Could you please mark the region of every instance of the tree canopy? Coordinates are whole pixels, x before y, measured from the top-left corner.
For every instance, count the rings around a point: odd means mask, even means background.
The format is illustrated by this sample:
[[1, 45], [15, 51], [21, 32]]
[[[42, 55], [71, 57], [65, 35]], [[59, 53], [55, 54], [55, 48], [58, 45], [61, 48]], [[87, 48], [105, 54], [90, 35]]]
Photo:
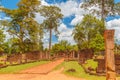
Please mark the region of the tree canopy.
[[[78, 23], [75, 27], [74, 32], [73, 30], [73, 35], [74, 39], [77, 43], [80, 50], [85, 49], [89, 49], [94, 47], [91, 47], [91, 44], [93, 40], [96, 41], [94, 40], [98, 41], [96, 39], [98, 36], [98, 35], [103, 35], [103, 34], [105, 27], [104, 22], [98, 19], [97, 18], [90, 15], [85, 15], [81, 23]], [[99, 39], [102, 39], [101, 36], [99, 36], [101, 38]], [[104, 46], [101, 44], [100, 44], [100, 45]]]
[[76, 45], [72, 45], [68, 42], [69, 41], [63, 40], [58, 43], [52, 46], [52, 53], [57, 53], [55, 54], [62, 53], [69, 53], [71, 51], [78, 51], [78, 46]]
[[[41, 27], [38, 23], [38, 22], [34, 20], [35, 16], [35, 13], [38, 12], [38, 8], [40, 4], [40, 1], [38, 0], [19, 0], [21, 1], [17, 4], [18, 6], [18, 8], [13, 10], [8, 9], [4, 8], [2, 8], [0, 9], [8, 15], [6, 16], [8, 16], [12, 19], [8, 21], [9, 26], [7, 25], [8, 27], [7, 28], [9, 33], [14, 37], [18, 38], [19, 44], [19, 48], [21, 52], [24, 52], [25, 50], [25, 46], [24, 41], [25, 43], [24, 39], [25, 41], [28, 37], [30, 39], [31, 43], [34, 43], [33, 51], [35, 50], [39, 50], [39, 45], [43, 45], [41, 44], [39, 44], [39, 42], [41, 38], [38, 37], [38, 35], [43, 36], [39, 34], [42, 34], [42, 31], [40, 31], [40, 27]], [[4, 25], [6, 25], [5, 23]]]
[[104, 39], [102, 35], [101, 34], [97, 34], [96, 33], [95, 38], [92, 39], [90, 43], [90, 48], [93, 49], [95, 54], [97, 54], [101, 51], [104, 51], [105, 50]]
[[3, 52], [4, 50], [4, 45], [3, 44], [5, 40], [5, 34], [4, 34], [2, 29], [0, 29], [0, 52]]
[[42, 25], [44, 28], [44, 29], [48, 30], [50, 35], [49, 42], [49, 51], [51, 48], [51, 42], [52, 38], [51, 40], [52, 36], [52, 30], [54, 30], [58, 35], [58, 30], [57, 30], [60, 23], [61, 18], [62, 20], [63, 15], [61, 13], [61, 9], [55, 6], [43, 6], [41, 7], [39, 13], [40, 11], [41, 16], [44, 16], [46, 18], [43, 22]]
[[117, 13], [119, 14], [120, 12], [118, 8], [118, 5], [120, 8], [119, 3], [115, 4], [114, 1], [115, 0], [83, 0], [83, 3], [81, 7], [85, 9], [88, 9], [89, 7], [96, 6], [100, 8], [101, 10], [92, 9], [92, 14], [95, 13], [96, 13], [96, 14], [101, 16], [101, 19], [105, 19], [107, 17], [105, 16], [112, 15], [113, 15]]

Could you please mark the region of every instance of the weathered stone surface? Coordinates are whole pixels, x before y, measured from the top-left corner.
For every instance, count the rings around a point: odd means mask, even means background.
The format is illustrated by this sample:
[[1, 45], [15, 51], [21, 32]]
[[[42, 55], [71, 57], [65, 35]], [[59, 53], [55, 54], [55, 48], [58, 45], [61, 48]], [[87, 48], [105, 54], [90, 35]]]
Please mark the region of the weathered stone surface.
[[116, 54], [115, 56], [115, 60], [120, 60], [120, 55]]
[[97, 73], [105, 73], [105, 59], [98, 59], [95, 61], [98, 61], [98, 66], [96, 70]]
[[[95, 59], [97, 60], [94, 60], [98, 62], [98, 66], [96, 70], [97, 73], [105, 73], [105, 59]], [[115, 70], [117, 74], [120, 74], [120, 55], [115, 55]]]
[[29, 52], [31, 53], [26, 53], [26, 59], [29, 60], [39, 60], [39, 52]]
[[107, 55], [106, 63], [107, 67], [106, 65], [107, 69], [107, 70], [111, 71], [115, 71], [115, 65], [114, 56], [114, 52], [112, 50], [108, 50], [106, 51], [110, 54]]
[[107, 71], [106, 78], [106, 80], [116, 80], [116, 73], [115, 72]]
[[79, 53], [79, 63], [82, 63], [80, 64], [85, 63], [86, 60], [91, 59], [93, 58], [93, 54], [94, 55], [92, 50], [90, 49], [84, 49], [86, 50], [81, 50]]
[[114, 52], [113, 48], [114, 50], [114, 30], [105, 30], [104, 36], [105, 42], [105, 49], [106, 53], [105, 56], [105, 60], [106, 64], [105, 62], [106, 66], [106, 80], [116, 80], [115, 66]]
[[[62, 54], [64, 55], [62, 57], [66, 58], [64, 59], [68, 61], [73, 60], [78, 60], [79, 58], [79, 53], [78, 52], [73, 50], [74, 51], [67, 52]], [[59, 56], [60, 56], [60, 55], [59, 54]]]
[[14, 61], [15, 62], [20, 63], [22, 60], [22, 54], [14, 54], [7, 56], [7, 61], [10, 62], [11, 65]]
[[31, 52], [24, 54], [14, 54], [7, 56], [7, 61], [11, 63], [12, 64], [14, 62], [21, 63], [23, 59], [24, 60], [26, 61], [24, 62], [34, 61], [41, 60], [45, 60], [49, 59], [49, 55], [46, 51], [46, 53], [43, 53], [38, 51], [34, 51], [36, 52]]
[[118, 69], [119, 71], [120, 69], [120, 65], [116, 65], [115, 67], [117, 72]]
[[41, 59], [44, 60], [49, 59], [49, 53], [47, 52], [43, 52], [45, 53], [41, 53]]
[[120, 60], [115, 59], [117, 60], [115, 60], [115, 65], [120, 65]]

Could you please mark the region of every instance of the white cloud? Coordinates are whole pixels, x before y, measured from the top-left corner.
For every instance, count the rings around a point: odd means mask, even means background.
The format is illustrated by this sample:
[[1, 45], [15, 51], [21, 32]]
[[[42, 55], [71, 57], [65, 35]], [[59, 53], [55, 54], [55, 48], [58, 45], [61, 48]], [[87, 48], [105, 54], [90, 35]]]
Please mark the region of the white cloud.
[[[45, 33], [43, 39], [42, 40], [44, 44], [43, 43], [44, 48], [49, 48], [49, 31], [45, 31], [47, 32]], [[57, 42], [52, 41], [51, 45], [54, 45], [55, 43], [59, 43]], [[52, 35], [54, 33], [53, 31]]]
[[107, 24], [107, 29], [115, 29], [115, 38], [120, 40], [120, 19], [113, 19], [115, 20], [108, 21]]
[[[39, 14], [41, 13], [36, 13], [35, 16], [36, 14], [35, 20], [40, 24], [46, 19], [44, 17]], [[46, 2], [44, 1], [46, 0], [40, 0], [41, 2], [40, 8], [42, 6], [48, 6], [50, 5]], [[38, 6], [38, 8], [39, 8], [39, 7]]]
[[73, 44], [75, 44], [75, 42], [72, 35], [73, 28], [67, 28], [67, 26], [66, 25], [62, 23], [59, 28], [59, 32], [60, 32], [59, 36], [58, 41], [65, 40], [66, 40], [70, 43]]
[[[60, 23], [62, 24], [58, 27], [58, 29], [60, 33], [58, 36], [58, 42], [56, 42], [52, 41], [52, 45], [55, 45], [53, 44], [57, 43], [62, 40], [67, 40], [69, 43], [74, 44], [75, 44], [75, 42], [72, 35], [73, 28], [68, 28], [64, 23]], [[49, 46], [49, 32], [47, 30], [46, 33], [44, 35], [43, 40], [44, 44], [44, 48], [48, 48]], [[54, 30], [52, 34], [54, 35], [55, 31], [54, 33]]]
[[41, 13], [36, 13], [36, 15], [35, 20], [40, 24], [46, 19], [44, 17], [39, 14]]
[[113, 19], [115, 20], [108, 21], [107, 24], [107, 28], [111, 28], [120, 27], [120, 19]]
[[83, 15], [88, 13], [83, 9], [80, 7], [82, 4], [83, 3], [76, 3], [78, 2], [74, 0], [73, 2], [73, 0], [69, 0], [69, 1], [63, 3], [57, 4], [55, 5], [58, 6], [61, 10], [61, 11], [64, 16], [64, 17], [68, 17], [72, 15], [75, 15], [75, 17], [71, 22], [70, 24], [72, 25], [76, 25], [77, 23], [81, 22], [82, 18], [83, 20]]
[[44, 1], [46, 0], [39, 0], [41, 1], [41, 5], [49, 6], [50, 5], [46, 2]]
[[[74, 25], [81, 21], [83, 17], [83, 14], [85, 14], [85, 11], [81, 8], [80, 7], [81, 4], [79, 4], [75, 1], [70, 0], [68, 1], [63, 3], [57, 4], [54, 5], [58, 6], [61, 10], [61, 11], [64, 16], [64, 17], [68, 17], [72, 15], [75, 15], [75, 17], [71, 22], [70, 24]], [[60, 33], [58, 37], [58, 41], [65, 40], [67, 40], [69, 43], [74, 44], [75, 44], [75, 42], [72, 35], [73, 28], [68, 28], [65, 24], [61, 23], [61, 24], [58, 28], [58, 29]], [[48, 47], [49, 41], [49, 33], [48, 33], [43, 36], [45, 36], [43, 40], [44, 42], [44, 47]], [[38, 19], [37, 20], [41, 18], [37, 17]], [[52, 42], [53, 45], [55, 42]], [[55, 33], [54, 31], [53, 34]], [[39, 21], [41, 21], [40, 19]]]
[[5, 17], [1, 18], [3, 16], [0, 16], [0, 21], [1, 20], [10, 20], [12, 18], [8, 17]]
[[69, 0], [69, 1], [58, 4], [55, 5], [58, 6], [61, 10], [61, 11], [64, 16], [65, 17], [69, 17], [71, 15], [75, 14], [77, 10], [78, 6], [78, 3], [75, 1]]
[[100, 12], [101, 11], [98, 5], [94, 5], [94, 6], [88, 8], [88, 10], [83, 10], [85, 9], [81, 8], [81, 5], [84, 3], [79, 3], [79, 6], [76, 7], [76, 10], [74, 14], [75, 14], [75, 18], [72, 20], [71, 25], [76, 25], [76, 24], [81, 22], [85, 14], [91, 14], [97, 17], [98, 18], [100, 18], [100, 16], [97, 16], [99, 15], [94, 12], [96, 10], [98, 12]]
[[4, 33], [6, 37], [5, 41], [7, 41], [9, 39], [13, 37], [8, 33], [8, 32], [4, 30]]
[[[58, 4], [54, 4], [57, 6], [61, 9], [61, 11], [64, 16], [64, 17], [68, 17], [72, 15], [75, 15], [75, 17], [71, 22], [70, 24], [72, 25], [76, 25], [77, 23], [81, 22], [84, 16], [83, 15], [90, 13], [94, 12], [93, 11], [93, 9], [99, 11], [101, 11], [98, 5], [95, 5], [89, 8], [87, 9], [89, 10], [85, 10], [80, 7], [82, 4], [83, 3], [77, 3], [76, 0], [68, 0], [67, 2], [63, 2]], [[61, 23], [61, 24], [58, 28], [58, 29], [60, 32], [59, 36], [58, 41], [65, 40], [66, 40], [71, 43], [74, 44], [75, 42], [72, 35], [73, 28], [68, 28], [65, 24]], [[107, 28], [110, 29], [115, 29], [115, 36], [120, 39], [120, 19], [114, 19], [116, 20], [112, 20], [108, 22], [107, 23]], [[44, 35], [44, 39], [43, 40], [44, 42], [44, 46], [48, 47], [49, 39], [49, 31], [48, 33]], [[42, 17], [38, 14], [36, 15], [36, 20], [40, 23], [42, 22], [44, 18]], [[42, 5], [48, 5], [48, 6], [51, 4], [46, 3], [45, 0], [40, 1], [42, 2]], [[101, 17], [96, 14], [92, 14], [95, 16], [99, 18]], [[52, 42], [53, 45], [55, 42]], [[54, 31], [53, 34], [55, 33]]]
[[[77, 2], [73, 1], [70, 0], [70, 1], [65, 2], [67, 3], [55, 4], [56, 5], [60, 8], [62, 13], [64, 16], [65, 17], [69, 17], [71, 15], [76, 14], [74, 13], [78, 14], [77, 10], [79, 6]], [[73, 39], [72, 34], [73, 29], [67, 28], [67, 26], [65, 24], [61, 23], [61, 24], [58, 28], [58, 29], [60, 33], [58, 39], [58, 41], [65, 40], [66, 40], [72, 44], [74, 44], [75, 43]], [[44, 34], [44, 39], [43, 37], [44, 44], [45, 49], [47, 47], [48, 49], [49, 43], [49, 32], [48, 32]], [[43, 18], [41, 18], [39, 14], [36, 15], [36, 19], [40, 24], [42, 22]], [[56, 43], [57, 42], [52, 42], [52, 45]], [[53, 30], [53, 36], [55, 32]], [[44, 0], [42, 0], [43, 2], [44, 4]], [[49, 5], [48, 3], [47, 5]]]
[[71, 25], [75, 25], [80, 22], [81, 22], [84, 16], [80, 15], [75, 15], [75, 18], [71, 21]]
[[45, 32], [42, 40], [44, 44], [43, 43], [44, 48], [48, 48], [49, 46], [49, 32]]
[[[54, 4], [57, 6], [61, 9], [61, 13], [65, 16], [63, 17], [68, 17], [72, 15], [75, 15], [75, 17], [71, 22], [72, 25], [76, 24], [82, 20], [83, 16], [83, 14], [86, 12], [81, 8], [80, 7], [81, 4], [78, 4], [76, 1], [70, 0], [69, 1], [58, 4]], [[72, 34], [73, 28], [67, 28], [67, 26], [65, 24], [61, 23], [61, 24], [58, 28], [58, 29], [60, 33], [58, 39], [58, 41], [65, 40], [66, 40], [72, 44], [75, 44]], [[43, 43], [44, 41], [44, 47], [48, 47], [49, 45], [49, 32], [48, 32], [44, 34]], [[37, 13], [36, 14], [36, 18], [34, 19], [40, 23], [42, 23], [44, 19], [45, 18], [39, 15], [41, 14]], [[45, 5], [49, 6], [51, 4], [46, 3], [45, 0], [43, 0], [41, 1], [42, 5]], [[53, 36], [55, 34], [54, 30], [53, 32]], [[57, 42], [52, 42], [52, 45], [55, 43]]]
[[[49, 42], [43, 44], [44, 48], [49, 48]], [[56, 44], [58, 42], [52, 42], [52, 45]]]
[[[11, 38], [13, 37], [7, 32], [7, 31], [5, 27], [7, 26], [4, 26], [0, 25], [1, 26], [0, 29], [3, 30], [3, 35], [4, 33], [6, 38], [5, 37], [5, 41], [6, 41]], [[4, 28], [5, 29], [3, 29], [3, 28]]]
[[[53, 40], [52, 45], [54, 45], [56, 43], [60, 42], [62, 40], [67, 40], [69, 43], [74, 44], [75, 44], [75, 42], [72, 35], [73, 28], [69, 28], [64, 24], [62, 23], [58, 28], [58, 29], [60, 33], [58, 36], [58, 42], [54, 42]], [[43, 41], [44, 43], [44, 48], [48, 48], [49, 46], [49, 32], [46, 32], [44, 35]], [[53, 33], [55, 33], [54, 31]]]
[[66, 25], [62, 23], [58, 28], [59, 31], [62, 32], [66, 30], [67, 29]]

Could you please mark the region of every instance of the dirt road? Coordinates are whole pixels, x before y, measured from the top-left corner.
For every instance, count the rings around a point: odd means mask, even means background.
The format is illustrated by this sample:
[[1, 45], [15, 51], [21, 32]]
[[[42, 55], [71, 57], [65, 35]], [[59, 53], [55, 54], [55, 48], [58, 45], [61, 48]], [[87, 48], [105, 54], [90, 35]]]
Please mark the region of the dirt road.
[[57, 65], [61, 64], [64, 60], [65, 59], [61, 59], [50, 63], [35, 67], [25, 70], [20, 72], [20, 74], [0, 74], [0, 80], [86, 80], [84, 79], [76, 78], [67, 76], [61, 73], [63, 69], [63, 68], [57, 71], [53, 71], [51, 70], [57, 66]]
[[44, 75], [40, 74], [4, 74], [0, 75], [0, 80], [86, 80], [84, 79], [76, 78], [67, 76], [61, 73], [62, 69], [60, 70], [51, 72], [47, 74], [42, 74]]
[[61, 64], [64, 60], [65, 59], [61, 59], [54, 61], [46, 64], [34, 67], [31, 68], [20, 72], [21, 73], [35, 74], [46, 74], [53, 70], [57, 65]]

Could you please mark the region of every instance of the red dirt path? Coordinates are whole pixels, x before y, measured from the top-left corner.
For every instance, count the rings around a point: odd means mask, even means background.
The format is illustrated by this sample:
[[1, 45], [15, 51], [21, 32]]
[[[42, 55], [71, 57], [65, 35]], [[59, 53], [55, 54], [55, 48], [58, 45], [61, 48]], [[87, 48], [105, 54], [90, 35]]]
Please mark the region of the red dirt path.
[[57, 65], [61, 64], [64, 60], [65, 59], [59, 59], [61, 60], [57, 60], [46, 64], [34, 67], [31, 68], [20, 72], [21, 73], [35, 74], [37, 73], [38, 74], [46, 74], [53, 70]]
[[64, 69], [63, 68], [60, 70], [56, 71], [52, 71], [53, 69], [54, 68], [58, 65], [62, 63], [64, 60], [65, 59], [62, 59], [58, 60], [51, 62], [47, 64], [42, 65], [28, 69], [20, 72], [21, 73], [23, 74], [0, 74], [0, 80], [86, 80], [84, 79], [77, 78], [66, 76], [60, 72]]

